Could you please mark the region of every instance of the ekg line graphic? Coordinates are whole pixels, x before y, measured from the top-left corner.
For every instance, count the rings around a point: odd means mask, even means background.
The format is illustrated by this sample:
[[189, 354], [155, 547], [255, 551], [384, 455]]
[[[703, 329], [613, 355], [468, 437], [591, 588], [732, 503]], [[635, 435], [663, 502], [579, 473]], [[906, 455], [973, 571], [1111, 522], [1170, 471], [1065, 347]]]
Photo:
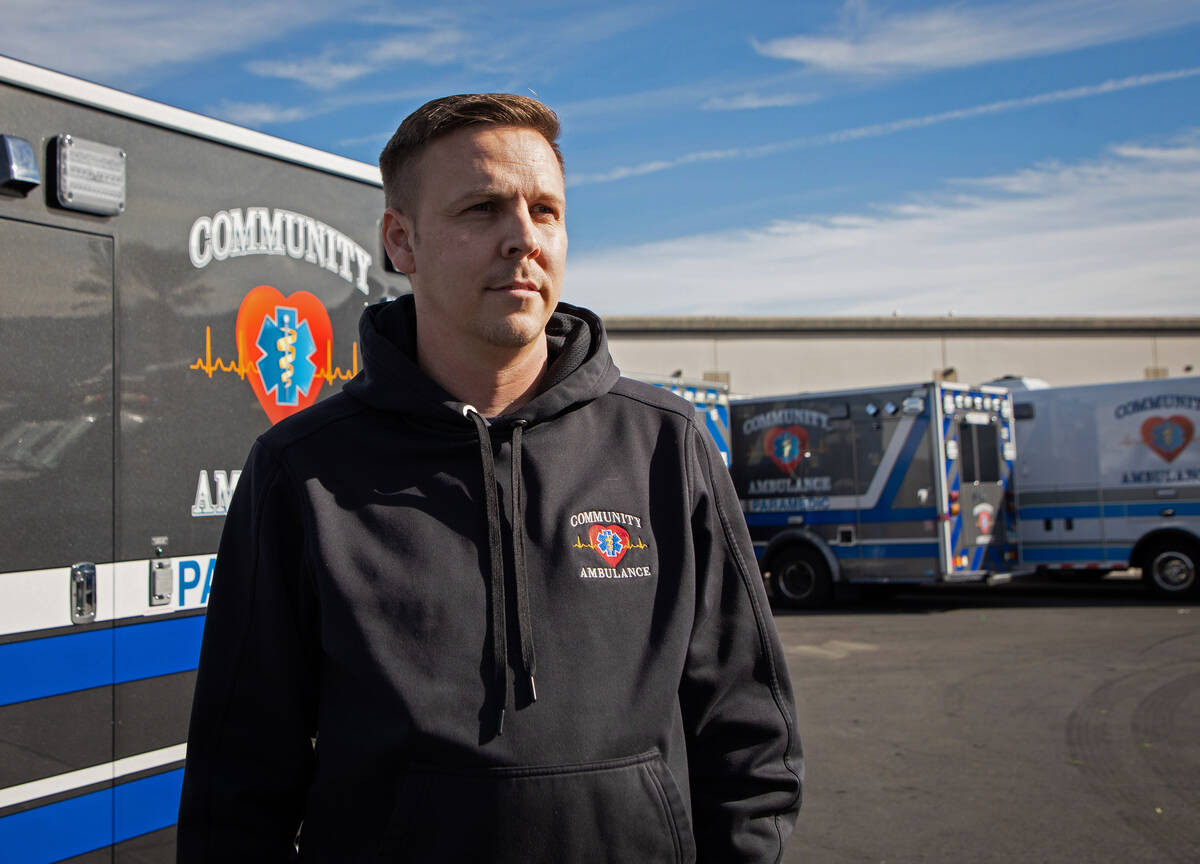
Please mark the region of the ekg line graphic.
[[[188, 369], [202, 371], [211, 379], [216, 372], [233, 373], [243, 380], [254, 364], [244, 365], [238, 360], [225, 362], [220, 356], [213, 358], [211, 342], [211, 326], [206, 326], [205, 355], [197, 359]], [[330, 339], [326, 344], [326, 356], [324, 366], [318, 366], [315, 377], [324, 379], [327, 384], [332, 385], [335, 380], [345, 381], [354, 377], [359, 371], [357, 340], [352, 343], [352, 365], [350, 369], [344, 370], [333, 365], [332, 350], [332, 343]]]

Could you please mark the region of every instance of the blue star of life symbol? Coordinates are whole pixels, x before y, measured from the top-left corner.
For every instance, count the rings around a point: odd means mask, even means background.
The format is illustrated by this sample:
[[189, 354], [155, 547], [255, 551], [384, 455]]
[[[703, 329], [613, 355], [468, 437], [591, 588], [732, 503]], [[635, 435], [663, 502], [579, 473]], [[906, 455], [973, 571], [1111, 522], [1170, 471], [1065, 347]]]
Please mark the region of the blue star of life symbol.
[[300, 395], [307, 395], [317, 371], [310, 358], [317, 349], [307, 320], [300, 323], [297, 309], [277, 305], [274, 319], [269, 315], [264, 318], [256, 344], [263, 354], [256, 364], [262, 379], [264, 391], [269, 393], [274, 389], [276, 404], [283, 406], [298, 405]]
[[620, 554], [623, 548], [621, 541], [617, 534], [611, 530], [604, 530], [597, 535], [597, 545], [600, 551], [606, 556], [610, 558], [615, 557]]
[[798, 441], [796, 437], [790, 433], [783, 433], [777, 437], [774, 443], [775, 456], [781, 461], [786, 463], [792, 461], [798, 451]]
[[1185, 437], [1183, 428], [1176, 422], [1167, 420], [1152, 430], [1152, 436], [1159, 447], [1166, 450], [1170, 450], [1178, 447]]

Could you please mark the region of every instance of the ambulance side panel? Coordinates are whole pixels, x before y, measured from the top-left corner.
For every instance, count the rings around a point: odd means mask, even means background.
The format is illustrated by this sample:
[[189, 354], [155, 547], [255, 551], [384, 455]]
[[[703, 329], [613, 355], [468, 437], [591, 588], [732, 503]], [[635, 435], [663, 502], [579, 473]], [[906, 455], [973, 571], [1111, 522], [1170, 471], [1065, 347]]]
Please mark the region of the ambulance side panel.
[[1139, 556], [1149, 538], [1166, 533], [1195, 537], [1200, 534], [1200, 448], [1195, 434], [1200, 425], [1200, 378], [1178, 378], [1035, 390], [1018, 393], [1018, 502], [1022, 566], [1026, 568], [1109, 570], [1140, 565]]
[[732, 401], [731, 405], [732, 473], [758, 555], [762, 556], [781, 534], [799, 532], [825, 549], [836, 562], [836, 581], [913, 582], [936, 580], [940, 572], [932, 436], [929, 409], [922, 399], [919, 411], [905, 414], [900, 407], [915, 388], [907, 387], [873, 391], [856, 391]]
[[[336, 390], [358, 370], [357, 321], [363, 305], [406, 290], [402, 277], [382, 271], [378, 234], [383, 195], [377, 183], [278, 158], [11, 83], [0, 83], [0, 133], [31, 142], [42, 183], [24, 194], [9, 189], [0, 200], [0, 474], [0, 749], [0, 856], [6, 861], [106, 860], [169, 861], [174, 859], [174, 830], [190, 702], [206, 603], [225, 510], [252, 440], [271, 423]], [[104, 215], [61, 206], [58, 173], [65, 136], [121, 151], [126, 185], [122, 212]]]

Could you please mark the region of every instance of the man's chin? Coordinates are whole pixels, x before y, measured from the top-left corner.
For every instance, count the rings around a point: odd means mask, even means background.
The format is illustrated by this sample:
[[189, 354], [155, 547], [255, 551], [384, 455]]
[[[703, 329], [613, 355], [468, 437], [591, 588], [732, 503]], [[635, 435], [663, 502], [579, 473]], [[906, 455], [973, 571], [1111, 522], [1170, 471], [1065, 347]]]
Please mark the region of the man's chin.
[[523, 314], [513, 316], [494, 322], [486, 328], [484, 335], [486, 341], [496, 347], [517, 349], [525, 347], [541, 337], [544, 331], [546, 321], [532, 315]]

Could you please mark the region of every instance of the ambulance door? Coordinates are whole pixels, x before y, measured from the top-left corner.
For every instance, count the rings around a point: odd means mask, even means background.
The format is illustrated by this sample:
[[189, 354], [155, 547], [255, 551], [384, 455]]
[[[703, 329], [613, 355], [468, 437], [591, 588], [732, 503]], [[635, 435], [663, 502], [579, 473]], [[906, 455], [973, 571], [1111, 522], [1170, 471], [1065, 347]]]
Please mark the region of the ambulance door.
[[113, 238], [0, 217], [0, 525], [0, 778], [0, 857], [7, 861], [109, 860], [113, 836], [113, 675], [112, 600], [114, 445]]
[[970, 410], [961, 414], [957, 420], [960, 458], [959, 514], [961, 519], [960, 538], [955, 547], [956, 556], [966, 556], [967, 569], [974, 571], [1003, 569], [1005, 563], [1002, 551], [1007, 544], [1003, 478], [1004, 464], [1001, 418], [993, 411]]

